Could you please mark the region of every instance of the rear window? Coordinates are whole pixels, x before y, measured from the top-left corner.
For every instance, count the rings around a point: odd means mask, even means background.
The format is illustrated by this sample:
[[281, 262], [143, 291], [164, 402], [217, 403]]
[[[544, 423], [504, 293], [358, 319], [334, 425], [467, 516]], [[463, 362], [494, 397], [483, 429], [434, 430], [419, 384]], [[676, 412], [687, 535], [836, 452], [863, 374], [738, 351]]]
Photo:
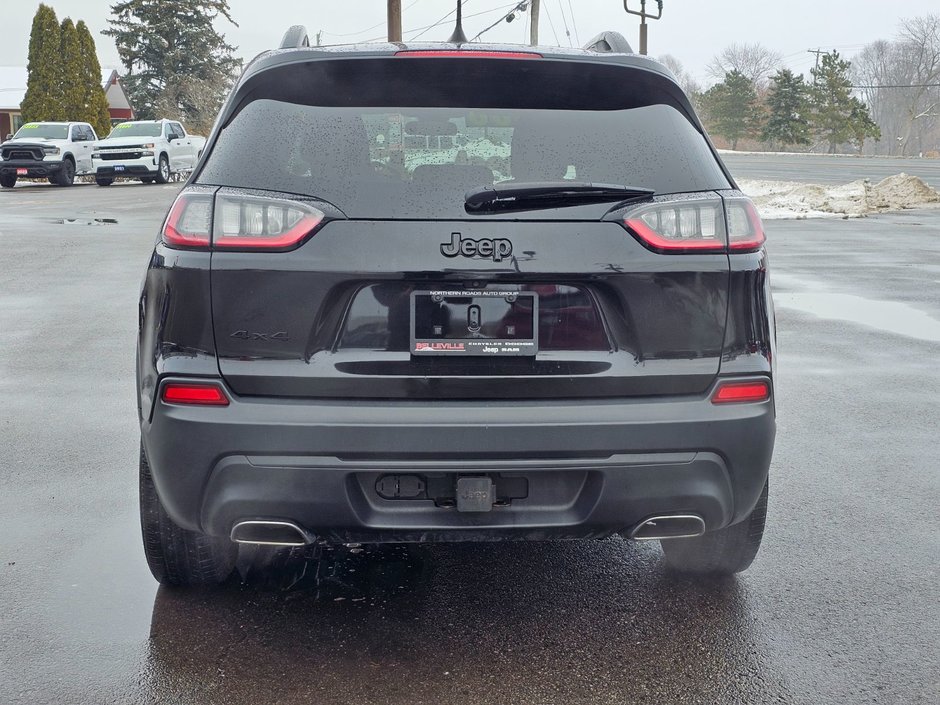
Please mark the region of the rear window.
[[[360, 61], [344, 82], [336, 74], [347, 61], [318, 62], [333, 66], [320, 68], [302, 88], [293, 79], [276, 91], [270, 75], [264, 87], [251, 91], [221, 132], [198, 181], [205, 184], [273, 190], [318, 198], [329, 202], [353, 218], [467, 218], [463, 197], [468, 190], [497, 183], [570, 180], [651, 188], [661, 194], [728, 188], [728, 183], [707, 144], [670, 93], [667, 81], [644, 76], [642, 85], [630, 85], [631, 71], [603, 66], [542, 61], [389, 59]], [[365, 64], [381, 65], [387, 70], [362, 73]], [[579, 208], [536, 213], [543, 218]], [[498, 88], [486, 89], [485, 80], [501, 82]], [[584, 84], [595, 84], [596, 96], [584, 90]], [[397, 70], [406, 65], [413, 67], [409, 75]], [[469, 80], [476, 73], [481, 83]]]

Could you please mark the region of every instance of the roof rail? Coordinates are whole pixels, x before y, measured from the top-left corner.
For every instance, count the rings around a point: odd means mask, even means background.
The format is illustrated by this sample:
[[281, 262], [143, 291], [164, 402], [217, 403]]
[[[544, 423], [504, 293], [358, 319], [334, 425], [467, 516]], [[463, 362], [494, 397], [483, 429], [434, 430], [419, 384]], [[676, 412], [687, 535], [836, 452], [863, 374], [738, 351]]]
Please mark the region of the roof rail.
[[280, 45], [280, 49], [286, 49], [308, 47], [310, 46], [309, 36], [306, 27], [302, 25], [294, 25], [289, 28], [285, 34]]
[[583, 48], [586, 50], [601, 53], [635, 53], [627, 40], [619, 32], [611, 31], [606, 31], [601, 33], [589, 41]]

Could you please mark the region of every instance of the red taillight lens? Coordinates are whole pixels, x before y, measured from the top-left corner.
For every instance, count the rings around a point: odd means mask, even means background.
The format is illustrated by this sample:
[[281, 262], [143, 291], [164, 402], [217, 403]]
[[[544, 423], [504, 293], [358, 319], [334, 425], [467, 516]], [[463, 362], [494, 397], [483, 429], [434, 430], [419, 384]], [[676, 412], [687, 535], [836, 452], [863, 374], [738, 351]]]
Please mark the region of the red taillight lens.
[[670, 253], [709, 252], [720, 252], [729, 251], [733, 253], [752, 252], [760, 249], [765, 240], [762, 223], [753, 203], [747, 197], [729, 197], [723, 200], [716, 197], [669, 199], [644, 206], [630, 212], [623, 223], [646, 246], [656, 251]]
[[261, 248], [278, 249], [294, 246], [318, 227], [324, 218], [324, 213], [305, 204], [264, 197], [245, 197], [220, 192], [216, 199], [213, 244], [219, 248], [247, 248], [256, 249]]
[[765, 236], [762, 222], [756, 208], [750, 199], [741, 197], [726, 198], [726, 204], [728, 231], [728, 247], [731, 252], [748, 252], [758, 250], [765, 241]]
[[765, 381], [749, 381], [747, 382], [721, 382], [713, 394], [711, 401], [716, 404], [731, 403], [756, 402], [768, 400], [770, 396], [770, 384]]
[[513, 59], [534, 59], [543, 58], [542, 54], [535, 52], [501, 51], [469, 50], [405, 50], [396, 52], [395, 56], [402, 57], [441, 58], [490, 58]]
[[697, 199], [672, 200], [651, 204], [630, 212], [624, 223], [629, 230], [651, 249], [670, 253], [679, 252], [724, 251], [726, 246], [724, 217], [721, 199], [716, 196]]
[[212, 195], [204, 193], [194, 193], [188, 192], [180, 195], [174, 203], [167, 218], [162, 235], [163, 242], [172, 247], [201, 248], [209, 247], [211, 236], [212, 208]]
[[229, 401], [224, 391], [218, 385], [210, 384], [169, 383], [163, 387], [162, 397], [163, 402], [171, 404], [221, 406], [229, 406]]
[[239, 194], [222, 188], [216, 195], [202, 191], [186, 191], [179, 196], [171, 209], [162, 233], [163, 242], [169, 246], [179, 248], [258, 249], [283, 249], [295, 246], [308, 236], [324, 222], [325, 213], [304, 203], [261, 196]]

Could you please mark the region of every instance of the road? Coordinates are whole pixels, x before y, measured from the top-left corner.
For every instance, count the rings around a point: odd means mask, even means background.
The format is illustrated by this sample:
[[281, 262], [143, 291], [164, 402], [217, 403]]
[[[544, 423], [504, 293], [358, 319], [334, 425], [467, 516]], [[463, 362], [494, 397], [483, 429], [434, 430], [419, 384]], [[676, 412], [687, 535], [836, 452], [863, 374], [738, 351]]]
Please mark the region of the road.
[[[207, 593], [158, 589], [143, 561], [136, 509], [137, 443], [133, 363], [137, 292], [156, 231], [177, 187], [27, 187], [0, 193], [0, 700], [13, 705], [92, 703], [281, 704], [681, 703], [934, 704], [940, 701], [940, 517], [940, 446], [936, 443], [940, 378], [940, 212], [913, 212], [849, 221], [774, 221], [768, 225], [779, 322], [778, 431], [765, 545], [751, 570], [734, 579], [680, 579], [662, 568], [658, 546], [621, 541], [438, 546], [336, 553], [316, 566], [296, 557], [272, 568], [244, 564], [246, 578]], [[100, 225], [66, 224], [75, 220], [116, 219]]]
[[764, 179], [829, 184], [841, 184], [860, 179], [868, 178], [875, 182], [902, 172], [920, 177], [934, 188], [940, 190], [940, 159], [861, 157], [806, 154], [792, 155], [772, 155], [723, 153], [722, 157], [736, 179]]

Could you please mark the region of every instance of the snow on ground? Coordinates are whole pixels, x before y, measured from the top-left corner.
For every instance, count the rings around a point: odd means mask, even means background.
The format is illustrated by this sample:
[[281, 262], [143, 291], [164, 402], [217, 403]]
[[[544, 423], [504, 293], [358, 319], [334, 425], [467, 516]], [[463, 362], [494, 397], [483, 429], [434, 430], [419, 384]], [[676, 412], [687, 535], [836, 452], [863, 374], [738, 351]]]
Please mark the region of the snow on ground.
[[940, 207], [940, 193], [928, 185], [920, 178], [902, 173], [885, 179], [874, 185], [867, 179], [836, 186], [779, 181], [747, 180], [739, 181], [739, 187], [753, 199], [763, 219], [842, 218], [863, 217], [871, 213], [917, 208]]

